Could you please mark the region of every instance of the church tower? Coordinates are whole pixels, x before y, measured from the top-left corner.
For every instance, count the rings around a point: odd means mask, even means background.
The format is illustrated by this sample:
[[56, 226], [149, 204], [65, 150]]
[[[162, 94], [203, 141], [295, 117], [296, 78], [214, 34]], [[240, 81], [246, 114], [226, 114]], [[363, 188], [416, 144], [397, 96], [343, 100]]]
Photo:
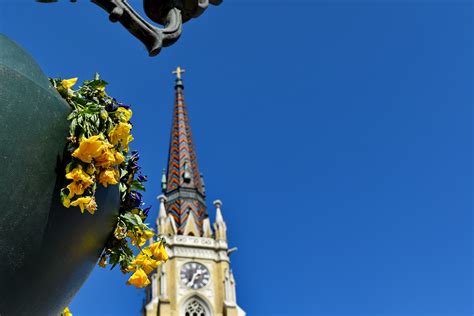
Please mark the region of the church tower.
[[202, 175], [199, 171], [187, 110], [184, 100], [182, 74], [184, 70], [178, 67], [176, 71], [175, 100], [167, 170], [162, 173], [162, 188], [163, 194], [158, 197], [160, 205], [157, 222], [158, 232], [166, 237], [169, 260], [164, 264], [160, 265], [152, 276], [152, 284], [146, 289], [146, 300], [143, 312], [144, 316], [245, 316], [245, 312], [237, 305], [236, 298], [235, 282], [230, 265], [229, 254], [235, 249], [229, 249], [227, 241], [227, 229], [222, 212], [222, 202], [218, 200], [214, 201], [216, 216], [212, 228], [206, 204], [206, 189]]

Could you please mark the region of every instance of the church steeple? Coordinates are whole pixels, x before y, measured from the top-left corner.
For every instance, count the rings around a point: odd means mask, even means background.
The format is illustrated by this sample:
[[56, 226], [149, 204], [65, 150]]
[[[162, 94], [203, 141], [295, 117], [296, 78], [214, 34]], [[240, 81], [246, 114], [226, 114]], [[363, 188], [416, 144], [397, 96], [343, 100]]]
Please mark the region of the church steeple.
[[175, 98], [172, 127], [170, 140], [169, 157], [166, 175], [166, 179], [163, 179], [163, 191], [167, 198], [166, 207], [168, 212], [173, 218], [176, 224], [179, 234], [194, 235], [203, 236], [203, 222], [208, 216], [205, 201], [205, 194], [203, 182], [198, 166], [194, 145], [192, 139], [192, 134], [186, 106], [184, 99], [184, 87], [182, 77], [184, 70], [179, 67], [172, 73], [176, 74], [175, 93]]
[[214, 202], [216, 209], [215, 223], [211, 224], [205, 202], [205, 187], [202, 175], [199, 171], [186, 107], [183, 94], [184, 86], [181, 76], [184, 70], [178, 67], [176, 71], [175, 98], [169, 153], [168, 165], [162, 176], [161, 186], [163, 194], [158, 197], [160, 206], [157, 221], [158, 232], [165, 238], [169, 259], [165, 264], [159, 265], [152, 277], [152, 285], [147, 288], [146, 301], [143, 316], [177, 316], [181, 315], [218, 316], [245, 316], [245, 312], [237, 305], [236, 286], [231, 267], [229, 255], [237, 248], [229, 248], [227, 238], [227, 226], [221, 211], [222, 202], [218, 200]]

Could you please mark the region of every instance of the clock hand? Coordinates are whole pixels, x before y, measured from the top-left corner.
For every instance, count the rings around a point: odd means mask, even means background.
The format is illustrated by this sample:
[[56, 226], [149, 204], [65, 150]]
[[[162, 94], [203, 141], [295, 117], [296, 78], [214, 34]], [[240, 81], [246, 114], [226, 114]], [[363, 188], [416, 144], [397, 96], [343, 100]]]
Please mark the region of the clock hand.
[[197, 275], [197, 273], [194, 273], [191, 279], [188, 283], [187, 286], [192, 286], [194, 283], [195, 279]]
[[194, 282], [194, 278], [192, 278], [187, 284], [188, 287], [191, 287], [192, 286]]
[[195, 281], [196, 277], [200, 276], [201, 274], [202, 276], [202, 272], [200, 271], [198, 271], [194, 273], [191, 280], [189, 281], [191, 282], [188, 282], [187, 286], [189, 286], [189, 287], [193, 285]]

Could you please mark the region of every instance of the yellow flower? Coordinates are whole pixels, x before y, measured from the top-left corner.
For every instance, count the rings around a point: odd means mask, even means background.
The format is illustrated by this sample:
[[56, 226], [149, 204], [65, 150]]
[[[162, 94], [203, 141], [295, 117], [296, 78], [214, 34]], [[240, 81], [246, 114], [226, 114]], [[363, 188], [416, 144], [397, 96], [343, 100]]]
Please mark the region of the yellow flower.
[[146, 239], [142, 238], [142, 235], [137, 233], [134, 234], [133, 232], [129, 231], [128, 230], [127, 236], [130, 238], [132, 245], [138, 246], [137, 245], [141, 247], [142, 246], [146, 243]]
[[67, 186], [69, 193], [68, 197], [71, 198], [75, 195], [81, 195], [83, 194], [85, 189], [95, 182], [92, 179], [87, 173], [83, 171], [82, 166], [79, 165], [78, 167], [74, 168], [71, 172], [67, 173], [65, 177], [68, 179], [70, 179], [74, 181]]
[[97, 204], [94, 198], [92, 198], [86, 206], [86, 210], [91, 214], [93, 215], [97, 209]]
[[138, 267], [131, 265], [127, 266], [126, 268], [122, 269], [122, 272], [126, 273], [129, 272], [134, 272], [138, 269], [136, 268]]
[[168, 255], [166, 251], [166, 249], [163, 242], [161, 240], [150, 245], [149, 248], [153, 255], [155, 259], [159, 261], [166, 262], [168, 259]]
[[104, 254], [103, 257], [102, 255], [98, 264], [100, 267], [105, 268], [107, 263], [106, 258], [106, 257]]
[[104, 144], [101, 154], [95, 158], [96, 164], [96, 166], [106, 168], [110, 167], [114, 165], [116, 160], [115, 155], [115, 150], [114, 150], [112, 145], [108, 144]]
[[73, 152], [72, 156], [77, 158], [86, 163], [91, 163], [92, 159], [96, 158], [102, 155], [103, 150], [107, 145], [101, 140], [99, 135], [95, 135], [88, 138], [83, 138], [80, 142], [79, 147]]
[[113, 234], [115, 235], [113, 236], [119, 240], [120, 240], [126, 237], [127, 233], [127, 228], [124, 222], [123, 221], [119, 221], [116, 226]]
[[118, 165], [122, 163], [123, 162], [125, 158], [124, 157], [120, 152], [116, 151], [115, 154], [115, 160], [114, 165]]
[[68, 307], [66, 307], [61, 314], [61, 316], [73, 316], [73, 315], [70, 311]]
[[103, 169], [99, 174], [98, 177], [98, 182], [104, 186], [106, 188], [109, 184], [114, 185], [118, 183], [119, 177], [119, 171], [115, 169], [111, 168], [107, 169]]
[[153, 230], [149, 229], [142, 231], [142, 230], [138, 228], [134, 231], [136, 232], [128, 231], [127, 235], [131, 240], [132, 245], [137, 245], [141, 248], [146, 242], [146, 241], [154, 236], [154, 234]]
[[141, 288], [145, 287], [150, 284], [150, 282], [147, 276], [147, 275], [143, 269], [137, 269], [132, 275], [127, 282], [127, 284], [136, 286], [137, 288]]
[[153, 237], [155, 236], [153, 235], [155, 235], [153, 230], [152, 229], [148, 229], [146, 230], [145, 230], [143, 234], [146, 239], [147, 240]]
[[75, 78], [65, 79], [61, 81], [61, 84], [65, 89], [69, 89], [73, 87], [77, 82], [78, 78], [76, 76]]
[[124, 145], [123, 144], [124, 148], [124, 152], [128, 152], [129, 150], [129, 143], [134, 140], [134, 139], [132, 135], [129, 135]]
[[132, 112], [130, 109], [126, 109], [122, 107], [118, 107], [116, 111], [119, 116], [120, 121], [124, 122], [128, 122], [131, 118], [132, 116]]
[[154, 270], [162, 263], [158, 261], [151, 258], [148, 258], [141, 267], [145, 272], [146, 273], [148, 274], [154, 271]]
[[136, 265], [140, 266], [144, 264], [144, 263], [150, 259], [151, 252], [150, 254], [143, 253], [145, 252], [140, 252], [140, 253], [131, 263], [132, 265]]
[[82, 213], [86, 210], [90, 213], [93, 214], [97, 208], [97, 205], [95, 199], [92, 197], [81, 197], [77, 199], [70, 203], [71, 206], [79, 206]]
[[146, 242], [147, 241], [154, 236], [154, 231], [151, 229], [147, 229], [141, 234], [140, 239], [140, 243], [139, 245], [140, 247], [144, 245]]
[[109, 136], [108, 134], [110, 140], [113, 145], [117, 145], [120, 143], [124, 146], [129, 143], [128, 142], [129, 134], [131, 130], [132, 126], [128, 123], [121, 122], [115, 126], [109, 133]]
[[147, 274], [151, 273], [154, 269], [156, 269], [161, 262], [158, 261], [151, 258], [151, 253], [148, 253], [142, 252], [131, 262], [132, 266], [138, 266], [145, 271], [146, 275]]
[[89, 165], [86, 171], [86, 172], [91, 175], [95, 173], [96, 171], [95, 165], [93, 163], [89, 164]]
[[79, 195], [78, 196], [83, 194], [86, 188], [81, 182], [73, 182], [66, 186], [69, 191], [68, 197], [69, 199], [75, 196], [75, 195]]
[[89, 180], [92, 184], [92, 180], [90, 176], [85, 172], [83, 170], [81, 165], [78, 165], [78, 166], [68, 173], [67, 173], [65, 177], [74, 181], [78, 181], [89, 182]]

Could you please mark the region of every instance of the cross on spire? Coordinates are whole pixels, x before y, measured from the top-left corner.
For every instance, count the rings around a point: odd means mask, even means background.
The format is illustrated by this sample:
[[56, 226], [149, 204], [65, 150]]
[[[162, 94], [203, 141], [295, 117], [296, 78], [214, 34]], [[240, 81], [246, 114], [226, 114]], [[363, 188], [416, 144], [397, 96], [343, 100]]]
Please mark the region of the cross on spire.
[[177, 69], [171, 72], [176, 75], [177, 79], [181, 79], [181, 75], [185, 72], [185, 69], [184, 69], [179, 66], [176, 68]]

